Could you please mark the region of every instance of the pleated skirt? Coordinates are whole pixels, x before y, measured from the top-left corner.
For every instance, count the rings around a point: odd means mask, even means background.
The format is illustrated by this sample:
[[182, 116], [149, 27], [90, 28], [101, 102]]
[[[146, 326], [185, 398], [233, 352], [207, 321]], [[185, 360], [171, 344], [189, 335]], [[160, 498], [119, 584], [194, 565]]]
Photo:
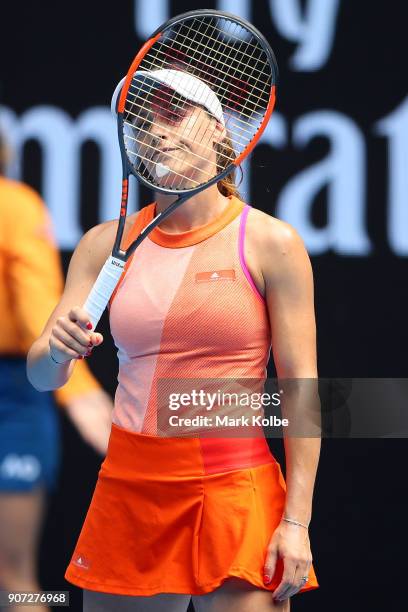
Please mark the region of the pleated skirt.
[[[284, 507], [286, 486], [279, 464], [269, 451], [261, 464], [219, 472], [204, 469], [200, 438], [166, 438], [132, 432], [113, 424], [106, 458], [102, 463], [94, 493], [75, 549], [65, 574], [67, 581], [82, 588], [114, 594], [149, 596], [159, 593], [203, 594], [211, 592], [230, 576], [241, 577], [259, 588], [274, 591], [282, 578], [283, 564], [279, 559], [272, 582], [264, 585], [263, 572], [269, 542], [281, 519]], [[313, 566], [309, 573], [309, 580], [300, 592], [319, 588]], [[214, 443], [219, 446], [224, 440], [219, 437]]]

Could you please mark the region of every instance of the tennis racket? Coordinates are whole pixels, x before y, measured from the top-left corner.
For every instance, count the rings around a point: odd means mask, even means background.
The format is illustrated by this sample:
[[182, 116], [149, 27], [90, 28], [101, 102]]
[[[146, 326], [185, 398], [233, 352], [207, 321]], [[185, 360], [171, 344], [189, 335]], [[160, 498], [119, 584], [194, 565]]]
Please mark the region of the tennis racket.
[[[126, 262], [149, 233], [155, 227], [188, 199], [232, 173], [253, 149], [265, 128], [274, 108], [278, 70], [274, 54], [265, 38], [248, 22], [231, 14], [212, 10], [198, 10], [185, 13], [171, 19], [154, 32], [137, 53], [125, 77], [117, 86], [112, 101], [112, 108], [117, 116], [117, 125], [123, 172], [121, 204], [117, 232], [112, 252], [105, 263], [84, 305], [95, 328], [122, 274]], [[159, 212], [127, 249], [123, 250], [121, 246], [127, 211], [129, 177], [132, 173], [143, 184], [159, 192], [175, 196], [175, 200], [163, 211]], [[158, 125], [163, 132], [158, 134]]]

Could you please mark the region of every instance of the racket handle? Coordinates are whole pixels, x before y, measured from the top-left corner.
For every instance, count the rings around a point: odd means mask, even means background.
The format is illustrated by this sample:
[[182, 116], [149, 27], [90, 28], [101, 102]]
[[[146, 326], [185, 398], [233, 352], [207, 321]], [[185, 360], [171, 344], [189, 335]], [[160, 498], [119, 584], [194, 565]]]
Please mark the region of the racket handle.
[[125, 264], [125, 262], [110, 255], [106, 261], [97, 278], [94, 285], [89, 294], [83, 308], [87, 311], [94, 330], [95, 329], [109, 301], [122, 274]]

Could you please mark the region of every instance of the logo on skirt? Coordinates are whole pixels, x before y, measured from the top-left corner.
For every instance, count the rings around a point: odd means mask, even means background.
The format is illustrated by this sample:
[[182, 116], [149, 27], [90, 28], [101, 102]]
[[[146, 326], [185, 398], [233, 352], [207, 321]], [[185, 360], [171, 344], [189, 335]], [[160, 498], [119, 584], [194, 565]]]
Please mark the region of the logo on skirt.
[[83, 569], [89, 569], [89, 561], [82, 555], [76, 555], [73, 560], [72, 562], [77, 566]]

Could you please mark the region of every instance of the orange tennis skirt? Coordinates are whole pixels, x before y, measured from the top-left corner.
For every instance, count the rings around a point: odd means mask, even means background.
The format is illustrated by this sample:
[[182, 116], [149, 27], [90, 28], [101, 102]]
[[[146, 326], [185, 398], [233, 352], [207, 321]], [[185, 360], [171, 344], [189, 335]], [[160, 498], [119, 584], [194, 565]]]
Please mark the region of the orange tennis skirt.
[[[271, 591], [275, 590], [282, 578], [283, 564], [279, 558], [273, 579], [267, 586], [263, 582], [263, 572], [269, 540], [281, 519], [284, 506], [286, 486], [279, 464], [270, 452], [266, 440], [254, 442], [247, 439], [217, 438], [204, 442], [214, 445], [214, 463], [204, 469], [200, 438], [169, 438], [131, 432], [113, 424], [106, 457], [101, 466], [97, 483], [89, 509], [65, 577], [70, 583], [86, 589], [116, 594], [145, 596], [162, 593], [204, 594], [215, 589], [229, 576], [241, 577], [256, 586]], [[217, 457], [222, 457], [222, 465], [228, 465], [228, 453], [233, 466], [237, 453], [243, 458], [251, 456], [250, 467], [217, 472]], [[312, 565], [309, 574], [309, 580], [299, 591], [315, 590], [319, 585]]]

